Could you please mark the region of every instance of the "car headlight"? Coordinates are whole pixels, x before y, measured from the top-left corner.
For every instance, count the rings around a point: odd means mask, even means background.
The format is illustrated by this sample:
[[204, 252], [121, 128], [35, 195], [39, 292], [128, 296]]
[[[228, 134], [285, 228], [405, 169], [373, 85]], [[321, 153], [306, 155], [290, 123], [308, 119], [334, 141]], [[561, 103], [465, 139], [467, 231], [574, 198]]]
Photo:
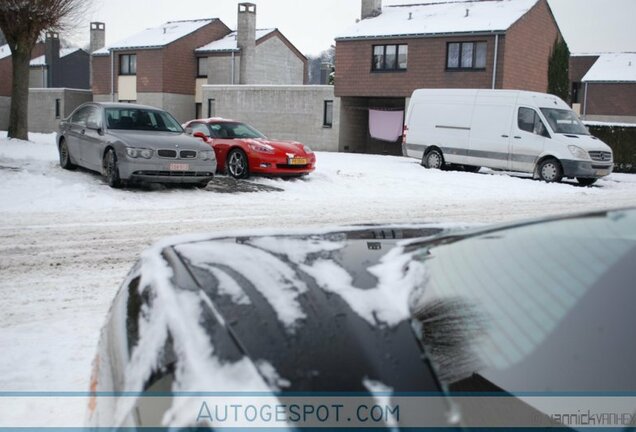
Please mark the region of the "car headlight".
[[213, 150], [208, 150], [206, 151], [200, 151], [199, 153], [199, 157], [203, 160], [214, 160], [215, 158], [215, 154]]
[[309, 147], [305, 145], [302, 146], [304, 151], [306, 151], [304, 152], [308, 154], [312, 154], [314, 153], [312, 149]]
[[576, 158], [589, 160], [590, 159], [589, 155], [585, 150], [580, 147], [573, 145], [569, 145], [568, 148], [573, 156]]
[[249, 148], [253, 151], [261, 153], [266, 153], [270, 154], [274, 153], [274, 147], [268, 144], [264, 143], [249, 143]]
[[154, 151], [151, 149], [128, 147], [127, 146], [126, 151], [127, 155], [132, 158], [140, 158], [149, 159], [153, 157]]

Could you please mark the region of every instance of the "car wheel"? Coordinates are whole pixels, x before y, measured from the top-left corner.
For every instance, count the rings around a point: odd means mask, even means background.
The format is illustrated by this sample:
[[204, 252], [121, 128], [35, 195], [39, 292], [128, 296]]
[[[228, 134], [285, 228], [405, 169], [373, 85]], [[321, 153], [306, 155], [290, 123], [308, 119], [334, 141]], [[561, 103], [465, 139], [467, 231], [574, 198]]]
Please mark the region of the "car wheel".
[[442, 169], [444, 166], [444, 159], [442, 153], [438, 149], [434, 149], [424, 155], [424, 161], [423, 165], [427, 168], [432, 169]]
[[578, 183], [583, 186], [590, 186], [594, 184], [599, 179], [593, 178], [579, 178], [581, 177], [577, 178]]
[[471, 173], [476, 173], [480, 171], [481, 167], [477, 166], [475, 166], [463, 165], [464, 171]]
[[118, 188], [122, 186], [122, 183], [119, 174], [116, 155], [113, 149], [109, 149], [105, 155], [103, 164], [104, 166], [104, 175], [106, 180], [110, 187], [114, 188]]
[[234, 149], [228, 153], [226, 170], [229, 175], [236, 179], [246, 179], [249, 175], [249, 171], [247, 157], [243, 151], [239, 149]]
[[76, 167], [71, 161], [69, 150], [65, 140], [61, 140], [59, 147], [59, 152], [60, 166], [64, 169], [68, 170], [72, 170], [76, 168]]
[[548, 158], [541, 162], [538, 168], [538, 175], [541, 180], [549, 183], [554, 182], [560, 182], [563, 176], [563, 172], [562, 168], [560, 164], [556, 159], [552, 158]]

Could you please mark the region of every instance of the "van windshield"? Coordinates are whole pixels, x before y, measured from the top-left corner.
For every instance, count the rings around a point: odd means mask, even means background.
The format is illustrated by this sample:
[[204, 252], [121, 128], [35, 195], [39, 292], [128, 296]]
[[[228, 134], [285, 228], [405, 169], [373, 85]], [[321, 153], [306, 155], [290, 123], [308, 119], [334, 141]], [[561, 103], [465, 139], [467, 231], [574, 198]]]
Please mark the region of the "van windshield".
[[589, 135], [589, 132], [573, 111], [564, 109], [541, 108], [541, 111], [546, 118], [552, 129], [555, 133], [566, 134]]

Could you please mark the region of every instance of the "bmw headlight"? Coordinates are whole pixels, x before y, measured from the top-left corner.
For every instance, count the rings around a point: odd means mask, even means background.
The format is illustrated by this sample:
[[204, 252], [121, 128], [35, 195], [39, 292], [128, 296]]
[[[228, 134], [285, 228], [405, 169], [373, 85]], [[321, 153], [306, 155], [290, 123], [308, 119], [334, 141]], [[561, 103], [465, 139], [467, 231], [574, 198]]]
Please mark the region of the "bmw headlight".
[[305, 152], [305, 153], [309, 154], [313, 154], [313, 150], [309, 147], [305, 145], [303, 145], [303, 149]]
[[589, 155], [585, 150], [580, 147], [574, 145], [570, 145], [568, 148], [573, 156], [578, 159], [583, 159], [588, 160], [590, 159]]
[[140, 158], [149, 159], [153, 157], [154, 151], [151, 149], [128, 147], [127, 146], [126, 151], [127, 155], [132, 158]]
[[215, 154], [213, 150], [208, 150], [206, 151], [200, 151], [199, 153], [199, 157], [203, 160], [214, 160], [215, 158]]

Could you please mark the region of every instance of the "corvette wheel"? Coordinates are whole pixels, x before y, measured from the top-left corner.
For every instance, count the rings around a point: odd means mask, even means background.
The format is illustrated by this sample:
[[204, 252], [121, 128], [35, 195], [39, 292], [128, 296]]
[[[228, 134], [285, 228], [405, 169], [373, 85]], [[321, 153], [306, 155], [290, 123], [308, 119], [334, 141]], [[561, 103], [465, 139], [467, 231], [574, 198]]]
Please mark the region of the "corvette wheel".
[[233, 149], [229, 154], [227, 160], [227, 165], [226, 170], [229, 175], [236, 179], [244, 179], [248, 177], [249, 173], [247, 157], [243, 151], [239, 149]]

